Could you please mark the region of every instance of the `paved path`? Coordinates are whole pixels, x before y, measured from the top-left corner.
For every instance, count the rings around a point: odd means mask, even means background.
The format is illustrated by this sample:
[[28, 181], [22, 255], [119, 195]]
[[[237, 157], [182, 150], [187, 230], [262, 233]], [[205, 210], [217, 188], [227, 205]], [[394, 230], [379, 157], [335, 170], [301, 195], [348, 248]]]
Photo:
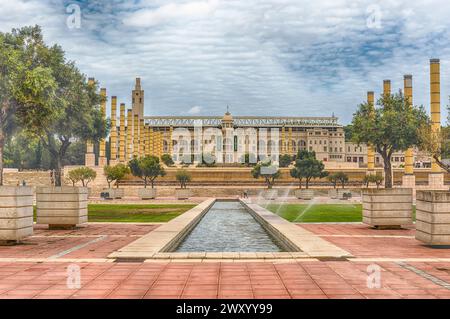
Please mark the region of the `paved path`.
[[[155, 229], [158, 225], [142, 224], [102, 224], [95, 223], [73, 231], [50, 231], [40, 226], [35, 226], [35, 235], [19, 246], [0, 247], [0, 298], [304, 298], [450, 298], [450, 249], [434, 249], [423, 246], [414, 239], [414, 230], [372, 230], [361, 224], [302, 224], [303, 227], [353, 254], [356, 258], [343, 261], [320, 261], [315, 259], [248, 261], [231, 260], [218, 262], [213, 260], [201, 262], [191, 260], [169, 261], [151, 261], [128, 263], [118, 263], [106, 258], [108, 254]], [[378, 267], [380, 271], [380, 287], [368, 288], [369, 275]], [[78, 266], [80, 277], [76, 276]]]

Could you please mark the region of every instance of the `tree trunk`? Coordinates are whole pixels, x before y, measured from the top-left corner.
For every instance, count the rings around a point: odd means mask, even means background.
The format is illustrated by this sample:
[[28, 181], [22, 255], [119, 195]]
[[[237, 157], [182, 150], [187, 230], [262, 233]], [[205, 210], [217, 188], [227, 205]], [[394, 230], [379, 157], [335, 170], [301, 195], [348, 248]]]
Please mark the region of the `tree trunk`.
[[384, 159], [384, 164], [385, 182], [385, 188], [388, 189], [392, 188], [393, 187], [392, 182], [392, 172], [391, 159], [389, 155], [382, 159]]
[[62, 185], [62, 172], [61, 163], [61, 159], [58, 157], [55, 162], [55, 186], [57, 187], [61, 187]]

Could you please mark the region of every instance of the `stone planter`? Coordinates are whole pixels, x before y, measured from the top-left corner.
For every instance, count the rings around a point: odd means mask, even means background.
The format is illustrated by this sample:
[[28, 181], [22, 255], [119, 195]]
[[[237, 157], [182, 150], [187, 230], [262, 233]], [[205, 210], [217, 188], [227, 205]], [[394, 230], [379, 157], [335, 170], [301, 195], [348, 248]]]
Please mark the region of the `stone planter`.
[[343, 200], [347, 200], [347, 199], [351, 198], [352, 194], [351, 196], [351, 192], [350, 190], [342, 189], [338, 189], [337, 195], [337, 199]]
[[278, 198], [278, 192], [277, 190], [269, 189], [268, 190], [264, 190], [262, 193], [262, 197], [267, 200], [274, 200]]
[[435, 246], [450, 245], [450, 191], [417, 191], [416, 200], [416, 239], [425, 243], [426, 244]]
[[80, 224], [86, 223], [88, 220], [88, 211], [87, 207], [88, 201], [88, 192], [87, 188], [79, 187], [65, 187], [38, 187], [36, 191], [37, 219], [37, 224], [48, 224], [50, 229], [59, 229], [72, 228]]
[[103, 189], [102, 193], [106, 193], [109, 195], [104, 199], [122, 199], [124, 196], [124, 189], [118, 188], [106, 188], [108, 189]]
[[142, 189], [139, 189], [138, 192], [139, 197], [143, 200], [154, 199], [156, 198], [157, 194], [157, 190], [154, 188], [146, 188]]
[[24, 238], [33, 234], [33, 191], [31, 187], [0, 186], [0, 244], [18, 243]]
[[412, 203], [412, 189], [400, 188], [396, 188], [394, 189], [364, 189], [362, 194], [363, 208], [363, 223], [378, 228], [399, 228], [403, 225], [407, 225], [412, 224], [412, 212], [413, 208]]
[[192, 193], [190, 189], [176, 189], [175, 192], [175, 197], [179, 200], [186, 199], [190, 199], [188, 198], [192, 197]]
[[313, 199], [314, 197], [314, 190], [308, 189], [298, 189], [294, 191], [295, 195], [298, 199], [309, 200]]
[[330, 197], [332, 199], [337, 199], [338, 197], [338, 189], [329, 189], [328, 193], [328, 197]]

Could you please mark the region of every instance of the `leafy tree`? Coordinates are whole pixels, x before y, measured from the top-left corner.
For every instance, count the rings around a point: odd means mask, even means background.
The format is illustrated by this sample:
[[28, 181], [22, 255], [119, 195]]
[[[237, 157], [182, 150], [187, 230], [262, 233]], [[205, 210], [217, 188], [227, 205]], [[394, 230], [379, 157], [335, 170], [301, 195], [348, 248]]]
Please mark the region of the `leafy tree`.
[[304, 178], [305, 180], [306, 189], [309, 189], [309, 184], [312, 179], [321, 178], [328, 176], [328, 172], [324, 171], [324, 164], [320, 161], [316, 159], [315, 151], [299, 150], [295, 163], [295, 167], [290, 171], [291, 176], [299, 180], [299, 188], [301, 188], [301, 183]]
[[174, 165], [174, 162], [171, 155], [169, 154], [164, 154], [161, 156], [161, 160], [166, 166], [170, 167]]
[[[421, 127], [420, 132], [421, 139], [420, 144], [420, 148], [424, 151], [428, 152], [439, 166], [446, 171], [450, 173], [450, 164], [448, 160], [450, 157], [450, 108], [448, 105], [447, 108], [449, 114], [447, 118], [447, 125], [441, 128], [439, 132], [437, 133], [432, 132], [431, 125]], [[447, 161], [443, 160], [447, 159]]]
[[178, 170], [176, 174], [176, 179], [180, 184], [181, 189], [186, 189], [187, 187], [187, 183], [189, 183], [192, 179], [192, 178], [189, 172], [183, 169], [179, 170]]
[[334, 189], [338, 188], [337, 187], [338, 177], [337, 179], [336, 173], [332, 173], [334, 174], [330, 174], [327, 178], [330, 182], [331, 183], [332, 183]]
[[104, 174], [106, 178], [108, 184], [108, 188], [111, 188], [111, 183], [115, 181], [116, 181], [116, 187], [119, 188], [119, 181], [123, 179], [126, 175], [130, 173], [130, 171], [129, 167], [123, 164], [118, 164], [114, 166], [111, 166], [108, 165], [104, 167]]
[[288, 155], [289, 154], [285, 154], [280, 156], [279, 161], [280, 167], [284, 167], [283, 168], [287, 167], [291, 164], [293, 160], [292, 156]]
[[375, 183], [377, 187], [378, 190], [384, 180], [383, 176], [379, 174], [368, 174], [370, 175], [366, 175], [363, 179], [363, 182], [366, 187], [369, 187], [370, 183]]
[[370, 176], [371, 175], [365, 175], [363, 178], [362, 182], [365, 187], [368, 188], [371, 181]]
[[[72, 61], [67, 61], [64, 51], [57, 45], [50, 47], [45, 45], [40, 28], [36, 27], [20, 29], [17, 33], [25, 52], [25, 59], [32, 65], [38, 65], [39, 71], [35, 76], [28, 80], [29, 84], [20, 99], [26, 107], [19, 109], [17, 113], [23, 126], [28, 132], [41, 139], [42, 145], [47, 149], [51, 156], [51, 166], [55, 171], [55, 186], [61, 186], [61, 171], [66, 153], [70, 145], [76, 140], [97, 142], [107, 135], [107, 123], [103, 119], [99, 106], [102, 97], [97, 93], [97, 84], [86, 81], [86, 77], [80, 72]], [[34, 96], [34, 88], [38, 86], [38, 92], [47, 92], [43, 88], [49, 87], [50, 93], [40, 94], [29, 101], [28, 95]]]
[[281, 173], [279, 171], [278, 167], [272, 165], [272, 161], [270, 160], [265, 160], [267, 161], [262, 161], [257, 164], [252, 170], [251, 172], [252, 176], [256, 179], [263, 177], [268, 188], [268, 189], [272, 189], [273, 186], [275, 182], [275, 180], [281, 177]]
[[343, 190], [345, 188], [345, 184], [349, 181], [349, 179], [348, 175], [343, 172], [338, 172], [334, 174], [336, 178], [337, 182], [339, 182], [341, 185]]
[[144, 185], [145, 189], [149, 180], [153, 189], [156, 178], [164, 176], [167, 174], [161, 165], [158, 157], [154, 156], [147, 156], [139, 159], [135, 158], [130, 161], [129, 164], [130, 170], [133, 175], [140, 178], [144, 180]]
[[392, 173], [391, 158], [393, 153], [399, 151], [404, 151], [409, 148], [420, 144], [421, 140], [420, 133], [420, 129], [428, 124], [428, 118], [422, 106], [420, 107], [411, 106], [407, 99], [400, 93], [393, 95], [382, 96], [378, 101], [378, 106], [376, 109], [372, 104], [366, 103], [359, 105], [358, 110], [354, 114], [352, 123], [353, 127], [353, 141], [358, 144], [364, 143], [373, 145], [376, 151], [382, 156], [384, 164], [385, 180], [385, 188], [392, 188]]
[[11, 33], [4, 33], [0, 32], [0, 186], [3, 185], [3, 153], [6, 140], [18, 129], [18, 125], [24, 127], [25, 118], [32, 119], [34, 123], [40, 123], [45, 126], [51, 113], [50, 106], [55, 96], [56, 84], [51, 68], [41, 64], [38, 60], [43, 50], [44, 46], [39, 27], [31, 28], [13, 29]]
[[345, 140], [347, 141], [351, 141], [353, 138], [353, 126], [351, 125], [346, 125], [345, 127], [344, 125], [344, 130]]
[[87, 167], [82, 167], [69, 171], [68, 176], [68, 178], [72, 183], [74, 187], [77, 182], [81, 181], [83, 187], [87, 187], [89, 183], [95, 180], [97, 174], [95, 173], [97, 172], [92, 169]]

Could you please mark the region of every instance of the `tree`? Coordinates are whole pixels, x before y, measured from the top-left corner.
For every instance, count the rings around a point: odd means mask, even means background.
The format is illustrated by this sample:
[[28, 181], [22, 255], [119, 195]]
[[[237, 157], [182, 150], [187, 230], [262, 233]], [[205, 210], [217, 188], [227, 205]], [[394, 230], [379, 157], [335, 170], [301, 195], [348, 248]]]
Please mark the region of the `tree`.
[[337, 187], [337, 185], [338, 179], [336, 175], [338, 174], [334, 173], [328, 176], [328, 180], [332, 183], [334, 189], [338, 188]]
[[260, 161], [251, 171], [252, 176], [256, 179], [263, 177], [268, 188], [268, 189], [272, 189], [273, 186], [275, 182], [275, 180], [281, 177], [281, 173], [280, 173], [278, 168], [274, 165], [272, 165], [272, 161], [270, 160]]
[[[36, 26], [31, 28], [24, 28], [16, 32], [24, 48], [26, 60], [33, 65], [38, 65], [41, 69], [35, 76], [29, 79], [23, 94], [19, 99], [26, 106], [18, 109], [17, 113], [25, 130], [35, 136], [40, 138], [42, 144], [49, 152], [51, 156], [51, 166], [55, 171], [55, 186], [61, 186], [61, 176], [63, 161], [70, 145], [76, 140], [96, 142], [107, 135], [107, 123], [103, 118], [99, 107], [102, 97], [97, 92], [97, 83], [90, 83], [86, 80], [86, 76], [79, 71], [73, 61], [67, 61], [64, 51], [57, 45], [50, 47], [45, 45], [40, 27]], [[34, 90], [35, 86], [39, 88], [38, 92], [45, 92], [44, 87], [55, 89], [47, 94], [40, 94], [32, 99], [28, 99], [28, 95], [35, 96]]]
[[337, 182], [339, 182], [341, 185], [343, 190], [345, 187], [345, 185], [348, 181], [349, 180], [348, 175], [343, 172], [338, 172], [334, 174], [336, 178]]
[[328, 176], [328, 172], [324, 171], [324, 165], [321, 161], [316, 159], [315, 151], [299, 150], [295, 163], [295, 167], [290, 172], [292, 177], [299, 179], [300, 189], [301, 187], [301, 180], [305, 179], [306, 190], [309, 188], [309, 184], [312, 179], [321, 178]]
[[170, 167], [174, 165], [174, 162], [171, 155], [169, 154], [164, 154], [161, 156], [161, 160], [166, 166]]
[[74, 187], [77, 182], [81, 181], [83, 187], [87, 187], [89, 183], [96, 179], [96, 175], [97, 177], [96, 171], [90, 168], [86, 167], [82, 167], [69, 171], [69, 175], [68, 177], [69, 179], [73, 184]]
[[281, 155], [279, 161], [280, 167], [284, 167], [283, 168], [287, 167], [291, 164], [293, 160], [292, 156], [291, 156], [287, 154], [283, 154], [285, 155]]
[[130, 172], [135, 176], [140, 178], [144, 180], [144, 185], [145, 189], [149, 180], [153, 189], [156, 178], [161, 177], [166, 175], [165, 171], [161, 165], [158, 157], [154, 156], [147, 156], [139, 159], [135, 158], [129, 162]]
[[129, 167], [123, 164], [118, 164], [114, 166], [111, 166], [108, 165], [104, 167], [104, 174], [106, 178], [108, 184], [108, 188], [111, 188], [111, 183], [117, 180], [116, 185], [118, 189], [119, 187], [119, 181], [123, 179], [126, 175], [130, 173], [130, 171]]
[[178, 170], [176, 174], [176, 179], [180, 184], [181, 189], [186, 189], [187, 187], [187, 183], [191, 181], [192, 180], [191, 176], [189, 172], [183, 169], [179, 170]]
[[[420, 132], [421, 139], [420, 144], [421, 150], [428, 152], [439, 166], [446, 171], [450, 173], [450, 164], [447, 159], [450, 157], [450, 106], [446, 106], [449, 113], [447, 120], [447, 126], [441, 128], [439, 132], [433, 132], [430, 125], [425, 126], [421, 127]], [[448, 161], [443, 161], [446, 159]]]
[[391, 158], [393, 153], [399, 151], [404, 151], [409, 148], [420, 144], [421, 140], [420, 133], [420, 128], [428, 125], [429, 121], [425, 111], [422, 107], [411, 106], [408, 100], [400, 93], [393, 95], [386, 95], [379, 99], [377, 105], [380, 107], [374, 108], [373, 104], [365, 103], [359, 105], [358, 110], [354, 113], [352, 122], [353, 128], [353, 141], [359, 144], [364, 143], [373, 145], [376, 151], [382, 156], [384, 164], [385, 180], [385, 188], [392, 188], [392, 173]]
[[21, 126], [24, 127], [25, 118], [33, 118], [33, 122], [47, 124], [46, 120], [50, 114], [50, 105], [55, 95], [56, 83], [51, 69], [39, 63], [38, 58], [43, 50], [43, 43], [39, 27], [31, 28], [15, 29], [10, 33], [4, 33], [0, 32], [0, 186], [3, 186], [3, 153], [6, 140]]

